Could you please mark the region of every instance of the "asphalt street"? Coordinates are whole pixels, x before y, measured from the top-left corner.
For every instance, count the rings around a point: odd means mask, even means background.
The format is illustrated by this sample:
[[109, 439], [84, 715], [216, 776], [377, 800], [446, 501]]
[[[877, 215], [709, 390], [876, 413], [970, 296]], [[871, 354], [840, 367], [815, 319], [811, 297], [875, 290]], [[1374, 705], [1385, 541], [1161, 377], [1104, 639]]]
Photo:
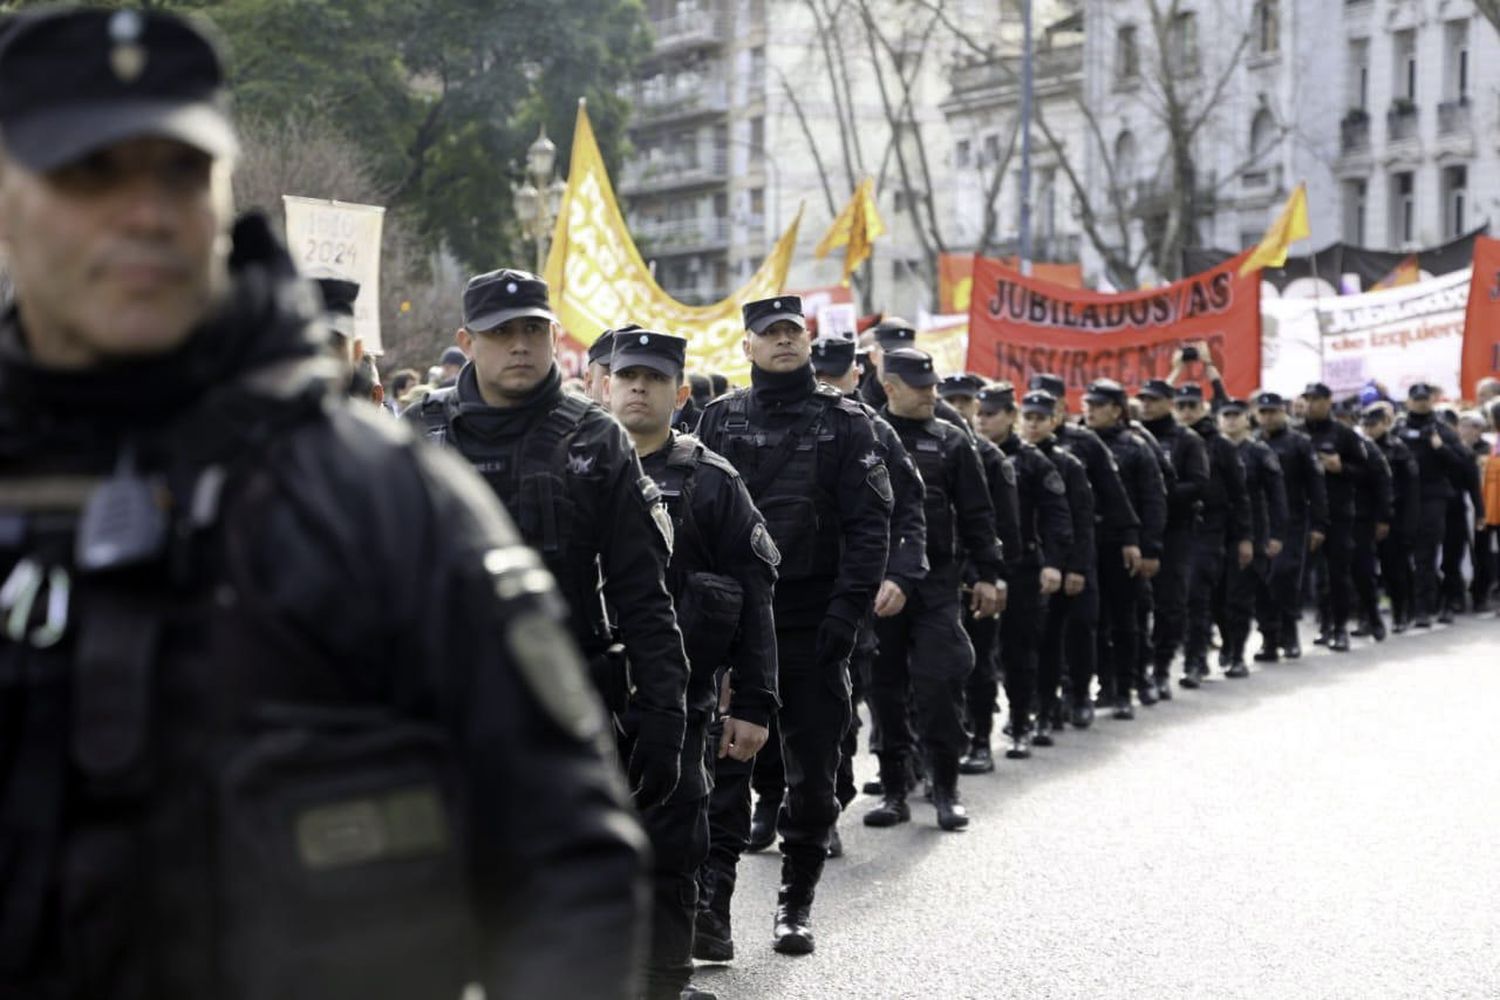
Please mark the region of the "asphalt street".
[[[1334, 654], [1310, 645], [1302, 661], [1260, 667], [1246, 680], [1218, 679], [1120, 723], [1103, 713], [1089, 732], [1071, 731], [1026, 762], [999, 761], [995, 775], [962, 778], [961, 790], [975, 820], [966, 833], [938, 831], [930, 805], [914, 798], [914, 822], [891, 830], [866, 829], [859, 819], [875, 800], [857, 799], [841, 823], [847, 855], [829, 862], [813, 913], [817, 953], [790, 959], [769, 950], [780, 855], [773, 850], [744, 858], [733, 912], [738, 961], [727, 967], [700, 966], [696, 981], [725, 1000], [765, 998], [1271, 998], [1500, 998], [1500, 734], [1492, 709], [1500, 697], [1500, 620], [1487, 616]], [[864, 753], [857, 765], [861, 782], [875, 773]]]

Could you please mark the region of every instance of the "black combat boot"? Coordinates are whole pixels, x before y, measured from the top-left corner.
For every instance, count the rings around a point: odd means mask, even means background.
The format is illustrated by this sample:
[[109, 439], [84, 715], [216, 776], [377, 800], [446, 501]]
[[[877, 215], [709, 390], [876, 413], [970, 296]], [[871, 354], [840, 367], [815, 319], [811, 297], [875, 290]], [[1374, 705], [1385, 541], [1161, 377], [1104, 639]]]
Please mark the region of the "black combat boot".
[[1017, 716], [1013, 715], [1008, 728], [1010, 744], [1006, 752], [1007, 759], [1016, 760], [1030, 759], [1031, 753], [1031, 720], [1025, 715]]
[[1040, 747], [1051, 747], [1055, 745], [1053, 736], [1052, 713], [1050, 709], [1044, 709], [1038, 713], [1035, 730], [1032, 739], [1033, 746]]
[[1328, 649], [1334, 652], [1349, 652], [1351, 647], [1349, 634], [1345, 628], [1336, 628], [1328, 642]]
[[882, 784], [886, 791], [880, 803], [866, 814], [863, 821], [866, 826], [880, 828], [891, 827], [909, 821], [911, 817], [910, 808], [908, 804], [905, 779], [906, 769], [905, 761], [901, 755], [881, 754], [880, 761]]
[[694, 929], [693, 958], [706, 962], [720, 963], [731, 961], [734, 955], [730, 918], [732, 896], [735, 884], [735, 873], [705, 865], [700, 874], [699, 897]]
[[1153, 677], [1147, 670], [1143, 663], [1138, 667], [1135, 683], [1138, 697], [1142, 706], [1150, 707], [1156, 704], [1160, 699], [1159, 691]]
[[786, 955], [811, 954], [816, 947], [810, 924], [810, 911], [823, 859], [822, 854], [814, 848], [815, 855], [810, 855], [804, 844], [787, 847], [783, 854], [782, 878], [773, 930], [773, 950]]
[[746, 850], [753, 853], [762, 851], [771, 846], [776, 839], [778, 819], [781, 803], [780, 797], [761, 796], [757, 799], [753, 812]]
[[965, 807], [960, 803], [957, 788], [958, 778], [957, 761], [945, 758], [941, 760], [934, 759], [932, 763], [934, 787], [933, 792], [933, 802], [936, 809], [938, 825], [945, 831], [956, 831], [969, 826], [969, 818]]
[[1070, 713], [1070, 721], [1073, 728], [1085, 729], [1090, 727], [1094, 719], [1094, 707], [1085, 694], [1082, 700], [1076, 700], [1072, 705]]
[[1206, 676], [1208, 671], [1206, 659], [1200, 659], [1195, 657], [1187, 660], [1184, 665], [1184, 676], [1178, 680], [1182, 687], [1189, 689], [1196, 689], [1200, 687], [1202, 679]]
[[1170, 664], [1162, 665], [1158, 664], [1153, 671], [1153, 680], [1159, 701], [1171, 701], [1173, 696], [1171, 686], [1171, 673]]

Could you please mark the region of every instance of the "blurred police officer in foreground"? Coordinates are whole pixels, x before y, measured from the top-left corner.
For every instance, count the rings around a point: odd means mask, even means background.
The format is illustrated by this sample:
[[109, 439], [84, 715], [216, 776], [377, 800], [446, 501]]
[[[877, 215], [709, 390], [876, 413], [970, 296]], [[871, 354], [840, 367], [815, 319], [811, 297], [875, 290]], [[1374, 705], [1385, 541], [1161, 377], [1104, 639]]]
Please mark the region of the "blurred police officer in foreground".
[[[1011, 467], [1018, 497], [1019, 527], [1017, 543], [1006, 554], [1007, 607], [1000, 627], [1005, 689], [1010, 710], [1008, 758], [1029, 758], [1033, 735], [1039, 745], [1051, 745], [1050, 719], [1031, 720], [1037, 697], [1037, 652], [1044, 624], [1047, 599], [1062, 589], [1064, 563], [1074, 541], [1064, 479], [1047, 457], [1019, 436], [1014, 389], [1008, 382], [982, 390], [977, 401], [979, 437], [997, 447]], [[982, 773], [993, 769], [989, 739], [997, 690], [994, 663], [977, 662], [968, 686], [970, 716], [973, 724], [971, 751], [961, 764], [962, 773]]]
[[969, 745], [963, 719], [965, 682], [974, 665], [973, 649], [960, 623], [961, 568], [966, 554], [979, 572], [966, 610], [979, 617], [994, 618], [1005, 605], [1000, 583], [1003, 570], [986, 479], [977, 455], [961, 431], [934, 417], [937, 376], [930, 356], [912, 349], [897, 349], [885, 353], [883, 388], [888, 400], [882, 416], [893, 426], [923, 477], [928, 573], [894, 614], [878, 599], [875, 607], [877, 646], [869, 694], [872, 711], [880, 717], [882, 802], [863, 818], [867, 826], [888, 827], [911, 819], [904, 786], [912, 740], [906, 725], [909, 709], [930, 771], [938, 823], [946, 831], [967, 826], [968, 814], [958, 800], [959, 759]]
[[[646, 472], [659, 486], [673, 520], [675, 543], [667, 575], [691, 669], [681, 779], [667, 802], [643, 811], [654, 854], [654, 901], [646, 999], [678, 1000], [690, 977], [699, 868], [709, 859], [710, 833], [708, 765], [724, 757], [746, 765], [765, 744], [776, 703], [776, 656], [772, 596], [779, 553], [734, 468], [691, 436], [672, 431], [671, 419], [691, 391], [683, 375], [687, 343], [682, 337], [632, 327], [613, 336], [608, 393], [611, 411], [629, 433]], [[728, 917], [735, 871], [732, 864], [706, 866], [703, 927], [712, 943], [729, 942]], [[714, 828], [725, 840], [741, 839], [748, 814], [748, 786], [739, 779], [733, 819], [726, 817]], [[727, 672], [730, 697], [711, 746], [708, 737], [720, 698], [720, 680]], [[694, 990], [688, 995], [707, 1000], [712, 994]]]
[[1189, 426], [1176, 420], [1173, 414], [1174, 388], [1162, 379], [1150, 379], [1136, 393], [1142, 408], [1142, 424], [1169, 453], [1174, 475], [1167, 506], [1167, 518], [1160, 571], [1151, 581], [1154, 611], [1149, 641], [1152, 675], [1160, 699], [1171, 700], [1171, 665], [1186, 635], [1189, 577], [1192, 563], [1193, 539], [1210, 476], [1209, 458], [1202, 438]]
[[[1084, 397], [1085, 415], [1090, 430], [1109, 447], [1133, 510], [1140, 514], [1139, 559], [1117, 558], [1114, 549], [1124, 547], [1108, 543], [1124, 539], [1106, 537], [1098, 547], [1102, 602], [1098, 640], [1099, 674], [1106, 699], [1113, 705], [1113, 718], [1124, 720], [1133, 719], [1132, 691], [1145, 694], [1152, 682], [1140, 672], [1137, 574], [1149, 582], [1159, 570], [1166, 519], [1166, 490], [1153, 445], [1128, 426], [1128, 397], [1123, 387], [1113, 380], [1099, 379], [1090, 384]], [[1150, 704], [1149, 695], [1142, 703]]]
[[1333, 418], [1332, 390], [1324, 383], [1310, 383], [1302, 394], [1306, 412], [1303, 429], [1311, 439], [1325, 475], [1329, 516], [1326, 540], [1318, 551], [1329, 595], [1329, 616], [1322, 637], [1332, 651], [1346, 652], [1350, 649], [1347, 624], [1351, 608], [1352, 581], [1350, 575], [1353, 546], [1353, 525], [1355, 514], [1355, 492], [1363, 486], [1365, 475], [1365, 452], [1357, 433]]
[[884, 577], [892, 496], [891, 483], [868, 417], [860, 406], [833, 389], [818, 386], [810, 363], [811, 343], [798, 296], [783, 296], [745, 304], [745, 352], [751, 363], [751, 386], [714, 400], [705, 409], [699, 430], [703, 444], [727, 458], [740, 472], [782, 556], [774, 602], [782, 708], [778, 717], [788, 788], [780, 820], [783, 862], [773, 947], [786, 955], [813, 951], [810, 911], [838, 813], [836, 774], [851, 713], [848, 661], [861, 623]]
[[193, 26], [163, 13], [55, 10], [13, 17], [0, 51], [0, 237], [15, 281], [16, 303], [0, 322], [0, 555], [6, 629], [0, 641], [0, 866], [0, 995], [36, 997], [453, 997], [477, 977], [491, 997], [630, 996], [638, 935], [640, 836], [609, 763], [602, 712], [558, 619], [562, 607], [549, 577], [472, 471], [340, 394], [313, 292], [259, 217], [231, 224], [230, 177], [235, 150], [216, 52]]
[[1254, 398], [1260, 439], [1275, 452], [1282, 470], [1288, 505], [1288, 521], [1281, 553], [1272, 559], [1257, 601], [1257, 616], [1262, 646], [1253, 658], [1258, 662], [1277, 662], [1282, 655], [1294, 660], [1302, 655], [1298, 633], [1304, 572], [1310, 552], [1316, 552], [1326, 538], [1328, 513], [1325, 477], [1321, 462], [1309, 436], [1291, 426], [1285, 398], [1273, 392], [1263, 392]]
[[516, 520], [525, 541], [540, 553], [569, 603], [572, 632], [588, 659], [597, 688], [622, 725], [622, 750], [637, 805], [643, 809], [666, 801], [677, 783], [685, 729], [684, 700], [689, 672], [665, 579], [672, 530], [656, 484], [644, 474], [624, 430], [602, 407], [583, 397], [563, 392], [555, 355], [562, 332], [549, 308], [547, 283], [527, 272], [504, 268], [471, 278], [463, 295], [464, 324], [457, 336], [470, 361], [452, 389], [433, 392], [405, 415], [425, 429], [430, 440], [457, 449], [476, 467]]
[[[1064, 629], [1085, 632], [1090, 645], [1093, 641], [1093, 628], [1077, 628], [1076, 622], [1097, 622], [1098, 608], [1096, 553], [1094, 540], [1095, 520], [1092, 492], [1084, 466], [1053, 434], [1057, 423], [1055, 397], [1042, 390], [1032, 390], [1023, 397], [1021, 408], [1021, 432], [1026, 441], [1048, 458], [1063, 479], [1071, 524], [1072, 543], [1062, 557], [1063, 580], [1061, 589], [1047, 599], [1038, 660], [1037, 745], [1050, 745], [1065, 723], [1060, 695], [1063, 679]], [[1088, 676], [1069, 678], [1070, 689], [1087, 691]], [[1069, 670], [1092, 663], [1092, 658], [1080, 661], [1069, 660]]]
[[1253, 559], [1248, 565], [1225, 564], [1220, 600], [1222, 609], [1219, 619], [1222, 644], [1220, 661], [1230, 678], [1248, 677], [1244, 655], [1254, 611], [1258, 588], [1271, 563], [1284, 549], [1288, 519], [1286, 495], [1280, 464], [1274, 450], [1253, 437], [1246, 401], [1226, 398], [1221, 404], [1217, 415], [1221, 436], [1238, 449], [1245, 475], [1245, 484], [1250, 506]]

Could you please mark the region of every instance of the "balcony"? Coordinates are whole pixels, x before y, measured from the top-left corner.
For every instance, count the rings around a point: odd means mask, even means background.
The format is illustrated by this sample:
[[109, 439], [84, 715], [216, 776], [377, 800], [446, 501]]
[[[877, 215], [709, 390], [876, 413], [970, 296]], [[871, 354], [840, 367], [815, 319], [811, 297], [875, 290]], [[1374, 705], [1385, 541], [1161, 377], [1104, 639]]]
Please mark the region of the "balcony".
[[727, 112], [729, 106], [727, 85], [721, 80], [706, 81], [685, 75], [669, 78], [657, 78], [625, 89], [625, 94], [635, 106], [635, 120], [632, 125], [656, 123], [702, 115], [715, 115]]
[[625, 195], [664, 191], [676, 188], [722, 184], [728, 181], [728, 146], [715, 148], [709, 156], [650, 156], [629, 161], [622, 170], [619, 186], [621, 193]]
[[1389, 143], [1413, 140], [1417, 137], [1419, 119], [1417, 106], [1409, 101], [1395, 103], [1387, 114], [1387, 133]]
[[[978, 61], [955, 67], [950, 73], [950, 82], [955, 96], [978, 90], [1018, 90], [1022, 72], [1022, 62], [1020, 56], [1008, 56]], [[1081, 78], [1083, 63], [1083, 46], [1075, 44], [1037, 51], [1033, 71], [1037, 89], [1041, 90], [1065, 82], [1071, 78]]]
[[691, 219], [645, 222], [631, 225], [631, 233], [643, 247], [643, 252], [651, 256], [666, 256], [728, 248], [730, 221], [722, 216]]
[[721, 40], [720, 22], [711, 11], [691, 10], [657, 20], [652, 21], [655, 55], [698, 46], [715, 45]]
[[1340, 150], [1343, 155], [1350, 155], [1368, 152], [1370, 147], [1370, 121], [1368, 113], [1361, 109], [1353, 109], [1340, 121]]
[[1438, 107], [1438, 134], [1444, 136], [1467, 133], [1471, 130], [1471, 106], [1467, 97], [1462, 97], [1456, 100], [1440, 103]]
[[705, 306], [714, 304], [728, 297], [730, 293], [729, 289], [714, 286], [710, 281], [700, 279], [692, 283], [679, 285], [671, 283], [663, 283], [663, 290], [674, 299], [684, 304], [692, 306]]

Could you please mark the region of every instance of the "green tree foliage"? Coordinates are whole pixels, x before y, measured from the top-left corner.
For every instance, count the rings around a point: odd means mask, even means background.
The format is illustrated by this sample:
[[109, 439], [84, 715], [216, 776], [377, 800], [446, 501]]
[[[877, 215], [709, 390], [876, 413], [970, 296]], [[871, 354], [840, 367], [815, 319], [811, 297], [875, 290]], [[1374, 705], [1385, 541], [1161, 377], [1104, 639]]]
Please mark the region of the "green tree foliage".
[[543, 124], [559, 148], [559, 172], [565, 172], [578, 98], [585, 98], [606, 159], [616, 166], [623, 150], [628, 103], [615, 91], [651, 43], [641, 0], [155, 0], [100, 4], [199, 12], [211, 18], [226, 41], [234, 96], [241, 112], [261, 122], [311, 113], [363, 148], [392, 208], [411, 217], [430, 246], [444, 243], [472, 268], [493, 267], [519, 248], [510, 187], [521, 180], [525, 151]]

